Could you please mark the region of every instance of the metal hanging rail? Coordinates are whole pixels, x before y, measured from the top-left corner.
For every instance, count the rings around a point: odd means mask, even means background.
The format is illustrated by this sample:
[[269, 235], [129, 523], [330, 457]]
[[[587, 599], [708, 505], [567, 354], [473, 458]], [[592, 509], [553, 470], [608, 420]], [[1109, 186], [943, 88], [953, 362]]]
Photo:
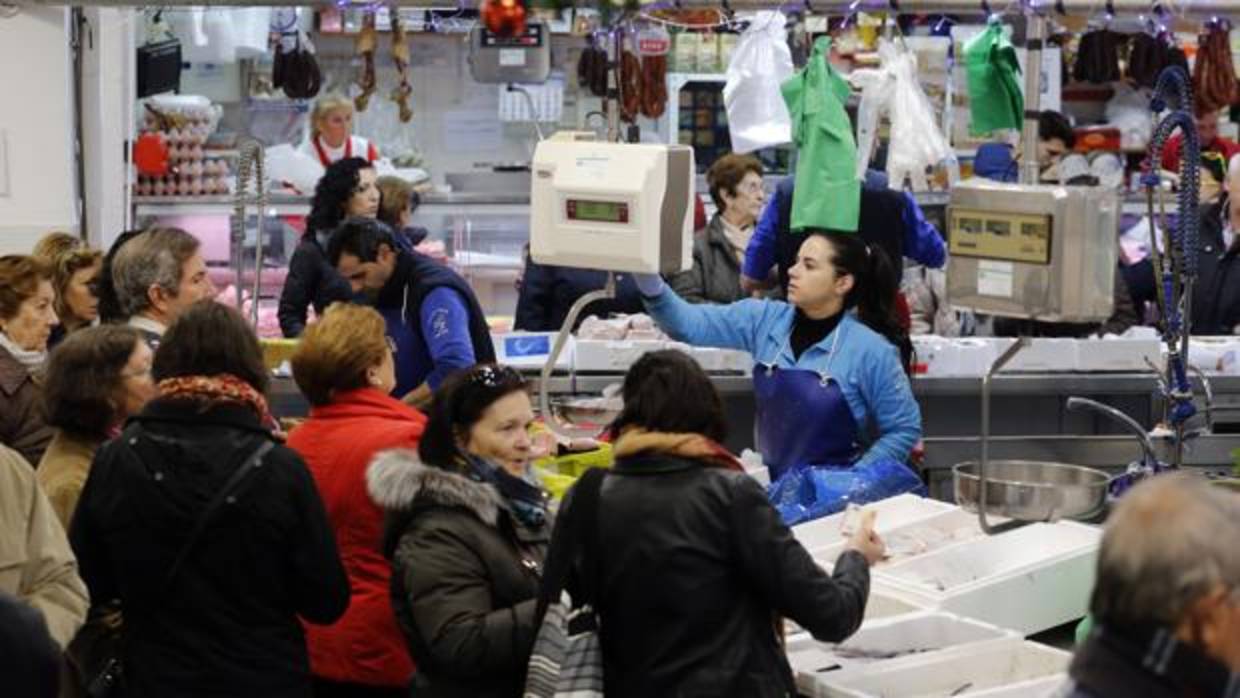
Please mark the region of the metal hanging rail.
[[[1029, 0], [985, 2], [978, 0], [806, 0], [799, 2], [777, 2], [754, 0], [730, 0], [726, 5], [729, 10], [781, 9], [786, 12], [811, 12], [815, 14], [847, 14], [859, 11], [887, 11], [912, 14], [929, 14], [984, 15], [992, 12], [1017, 13], [1033, 10], [1048, 16], [1059, 15], [1086, 17], [1101, 16], [1109, 12], [1116, 17], [1146, 15], [1154, 17], [1203, 19], [1240, 13], [1240, 0], [1167, 0], [1160, 2], [1145, 0]], [[165, 0], [157, 5], [162, 7], [179, 6], [330, 6], [338, 3], [295, 0]], [[0, 4], [12, 6], [143, 7], [132, 0], [82, 0], [69, 2], [49, 0], [7, 0]], [[385, 4], [397, 6], [452, 11], [462, 8], [476, 8], [480, 3], [474, 0], [461, 0], [460, 5], [440, 0], [394, 0]], [[682, 0], [676, 4], [684, 8], [725, 7], [720, 1]], [[358, 7], [373, 6], [373, 2], [354, 2]], [[643, 4], [642, 11], [653, 11], [655, 7]]]

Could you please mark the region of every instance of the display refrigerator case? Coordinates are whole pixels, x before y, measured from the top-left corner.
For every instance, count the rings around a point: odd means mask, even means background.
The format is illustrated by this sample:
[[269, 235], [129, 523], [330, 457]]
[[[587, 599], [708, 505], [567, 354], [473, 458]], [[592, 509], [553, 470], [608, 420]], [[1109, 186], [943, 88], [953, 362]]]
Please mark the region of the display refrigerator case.
[[[495, 320], [496, 327], [504, 329], [515, 311], [518, 284], [529, 236], [528, 195], [427, 194], [412, 223], [430, 231], [419, 250], [450, 265], [470, 283], [487, 315]], [[161, 225], [180, 227], [200, 238], [211, 278], [225, 301], [236, 298], [234, 285], [240, 282], [248, 298], [254, 288], [256, 251], [260, 228], [258, 217], [250, 207], [243, 237], [234, 241], [232, 231], [234, 211], [231, 197], [134, 197], [134, 227]], [[262, 218], [263, 261], [258, 294], [260, 336], [268, 337], [280, 336], [275, 311], [291, 259], [310, 207], [307, 197], [273, 194]]]

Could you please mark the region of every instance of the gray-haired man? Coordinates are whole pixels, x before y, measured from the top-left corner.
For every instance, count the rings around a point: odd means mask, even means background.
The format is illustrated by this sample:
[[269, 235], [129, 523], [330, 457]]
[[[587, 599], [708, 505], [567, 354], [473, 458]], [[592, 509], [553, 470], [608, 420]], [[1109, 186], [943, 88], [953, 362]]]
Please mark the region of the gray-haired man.
[[1240, 495], [1211, 486], [1200, 476], [1163, 475], [1135, 487], [1120, 503], [1108, 521], [1099, 557], [1097, 579], [1090, 606], [1096, 625], [1087, 642], [1080, 647], [1070, 669], [1072, 685], [1063, 692], [1069, 698], [1218, 698], [1240, 696], [1240, 545]]
[[136, 236], [124, 243], [116, 253], [111, 266], [112, 280], [120, 310], [128, 319], [128, 324], [140, 330], [148, 343], [154, 349], [168, 326], [187, 308], [196, 301], [213, 296], [215, 291], [201, 253], [199, 239], [179, 228], [156, 228]]

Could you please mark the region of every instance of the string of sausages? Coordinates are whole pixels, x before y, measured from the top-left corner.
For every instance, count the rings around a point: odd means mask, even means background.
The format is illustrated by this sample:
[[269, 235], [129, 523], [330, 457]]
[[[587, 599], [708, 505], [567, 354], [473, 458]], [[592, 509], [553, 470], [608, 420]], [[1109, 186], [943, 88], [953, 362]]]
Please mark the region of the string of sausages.
[[1233, 65], [1228, 28], [1212, 22], [1206, 29], [1205, 33], [1199, 37], [1199, 46], [1192, 76], [1193, 92], [1199, 111], [1214, 111], [1232, 105], [1240, 96], [1240, 89]]
[[643, 87], [641, 105], [641, 111], [644, 116], [654, 119], [660, 117], [664, 112], [668, 95], [666, 88], [667, 60], [666, 54], [658, 56], [643, 56], [642, 64]]
[[640, 59], [633, 53], [627, 50], [622, 53], [620, 64], [620, 96], [621, 118], [627, 122], [633, 123], [641, 110], [644, 87], [643, 73]]

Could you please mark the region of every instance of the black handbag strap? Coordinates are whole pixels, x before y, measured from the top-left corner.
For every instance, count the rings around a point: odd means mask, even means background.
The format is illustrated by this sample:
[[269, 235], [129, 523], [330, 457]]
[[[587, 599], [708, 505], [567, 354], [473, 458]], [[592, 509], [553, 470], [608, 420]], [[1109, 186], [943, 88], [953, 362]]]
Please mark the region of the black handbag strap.
[[[591, 468], [584, 473], [573, 488], [571, 505], [564, 514], [556, 520], [544, 570], [538, 608], [538, 618], [543, 615], [548, 605], [559, 600], [579, 553], [584, 576], [593, 578], [597, 570], [596, 550], [599, 537], [599, 505], [603, 483], [608, 473], [604, 468]], [[582, 579], [585, 599], [593, 601], [593, 579]]]
[[[232, 499], [231, 495], [237, 487], [248, 475], [261, 466], [262, 459], [274, 446], [274, 442], [268, 436], [262, 436], [260, 442], [247, 455], [241, 464], [215, 493], [197, 517], [191, 531], [175, 557], [164, 582], [165, 590], [170, 589], [193, 547], [197, 543], [214, 513], [227, 501]], [[137, 447], [143, 437], [138, 434], [136, 429], [131, 429], [121, 436], [121, 440], [139, 460], [143, 460]]]

